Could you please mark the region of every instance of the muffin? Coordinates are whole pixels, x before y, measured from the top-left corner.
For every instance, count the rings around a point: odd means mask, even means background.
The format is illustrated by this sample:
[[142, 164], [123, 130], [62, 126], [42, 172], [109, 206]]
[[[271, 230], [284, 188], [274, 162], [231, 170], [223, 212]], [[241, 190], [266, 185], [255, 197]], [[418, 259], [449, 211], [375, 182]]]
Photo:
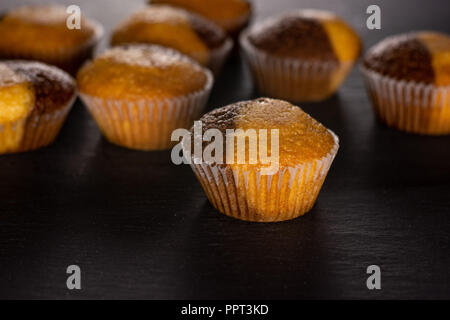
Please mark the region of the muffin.
[[[221, 213], [242, 220], [262, 222], [274, 222], [292, 219], [302, 215], [313, 207], [325, 178], [339, 147], [336, 135], [298, 108], [285, 101], [265, 98], [236, 103], [209, 112], [200, 119], [202, 127], [197, 133], [195, 126], [191, 129], [190, 141], [183, 138], [183, 154], [188, 159], [210, 202]], [[199, 156], [191, 145], [201, 135], [211, 129], [217, 129], [223, 136], [223, 156], [212, 160], [205, 158], [205, 151]], [[245, 148], [239, 148], [239, 137], [244, 138], [249, 129], [257, 132], [258, 146], [245, 143]], [[266, 129], [266, 140], [269, 144], [265, 144], [261, 129]], [[239, 156], [245, 155], [245, 161], [239, 161]], [[265, 161], [265, 153], [273, 161]], [[207, 149], [207, 144], [203, 142], [203, 151]], [[278, 140], [276, 133], [273, 129], [278, 130]], [[257, 153], [251, 157], [252, 151]], [[233, 133], [227, 132], [234, 129]]]
[[53, 142], [60, 130], [72, 106], [76, 96], [76, 90], [75, 81], [66, 73], [52, 66], [37, 62], [15, 60], [0, 62], [0, 154], [34, 150], [48, 145]]
[[390, 127], [412, 133], [435, 135], [450, 134], [450, 37], [446, 34], [434, 32], [413, 32], [389, 37], [370, 49], [366, 55], [361, 69], [365, 77], [367, 88], [372, 101], [374, 109], [379, 119]]
[[57, 5], [41, 5], [37, 6], [25, 6], [16, 8], [6, 12], [0, 18], [0, 59], [23, 59], [41, 61], [58, 67], [74, 75], [77, 70], [85, 60], [91, 57], [96, 44], [103, 33], [102, 27], [97, 23], [84, 17], [81, 18], [81, 29], [69, 29], [66, 24], [66, 21], [70, 16], [65, 7]]
[[360, 41], [356, 33], [343, 21], [331, 12], [312, 10], [299, 10], [268, 19], [249, 28], [241, 34], [240, 42], [259, 91], [265, 95], [292, 101], [320, 101], [333, 94], [346, 77], [360, 53], [361, 47]]
[[223, 28], [233, 37], [237, 35], [248, 23], [251, 16], [251, 5], [249, 1], [243, 0], [207, 0], [209, 1], [201, 0], [151, 0], [148, 2], [155, 4], [166, 4], [183, 8], [190, 11], [197, 13], [214, 22]]
[[232, 46], [232, 41], [228, 39], [224, 31], [212, 22], [200, 16], [179, 8], [161, 5], [152, 5], [137, 11], [117, 26], [113, 33], [111, 41], [111, 45], [118, 45], [136, 43], [156, 44], [175, 49], [189, 56], [205, 66], [209, 67], [215, 73], [217, 73], [225, 60]]
[[105, 137], [112, 143], [133, 149], [146, 150], [167, 149], [172, 145], [171, 138], [172, 131], [178, 128], [188, 128], [194, 119], [198, 118], [206, 103], [212, 86], [213, 80], [211, 72], [190, 58], [174, 50], [156, 45], [130, 45], [128, 46], [118, 46], [108, 50], [81, 68], [77, 76], [80, 95], [85, 104], [97, 123]]

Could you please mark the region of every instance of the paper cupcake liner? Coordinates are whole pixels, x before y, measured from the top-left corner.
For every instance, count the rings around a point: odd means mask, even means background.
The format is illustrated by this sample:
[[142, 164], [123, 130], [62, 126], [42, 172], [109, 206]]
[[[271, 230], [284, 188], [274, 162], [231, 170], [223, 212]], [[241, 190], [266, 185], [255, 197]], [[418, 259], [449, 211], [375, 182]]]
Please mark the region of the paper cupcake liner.
[[[3, 50], [1, 54], [4, 58], [11, 59], [21, 59], [39, 61], [56, 66], [60, 68], [74, 76], [83, 63], [88, 59], [92, 58], [95, 48], [102, 36], [104, 31], [103, 27], [99, 23], [93, 22], [94, 26], [94, 34], [87, 42], [80, 46], [73, 48], [60, 48], [57, 50], [50, 50], [44, 46], [36, 48], [33, 52], [19, 52], [16, 48], [11, 48], [8, 50]], [[37, 39], [35, 45], [39, 45], [39, 41]]]
[[191, 166], [212, 205], [219, 211], [228, 216], [247, 221], [264, 222], [274, 222], [292, 219], [300, 216], [309, 211], [313, 206], [319, 193], [326, 176], [339, 148], [339, 141], [336, 135], [330, 131], [335, 140], [335, 144], [331, 151], [323, 158], [293, 167], [280, 167], [278, 172], [273, 175], [261, 175], [260, 168], [249, 166], [234, 166], [210, 164], [206, 163], [196, 164], [192, 160]]
[[450, 133], [450, 86], [436, 86], [429, 84], [419, 83], [408, 81], [400, 81], [370, 70], [364, 67], [361, 67], [374, 110], [380, 120], [390, 127], [412, 133], [431, 135], [441, 135]]
[[346, 77], [354, 64], [351, 62], [340, 63], [332, 62], [319, 62], [288, 58], [279, 58], [266, 53], [254, 47], [248, 39], [248, 31], [241, 34], [240, 43], [243, 51], [258, 90], [264, 95], [270, 97], [283, 99], [295, 102], [306, 101], [319, 101], [328, 97], [334, 93]]
[[65, 106], [55, 111], [42, 114], [32, 113], [28, 118], [25, 125], [25, 131], [19, 151], [23, 152], [26, 151], [35, 150], [50, 145], [55, 140], [59, 133], [73, 105], [76, 98], [75, 94]]
[[219, 74], [225, 62], [233, 47], [233, 42], [231, 39], [227, 38], [223, 45], [220, 47], [216, 49], [212, 50], [210, 60], [208, 67], [213, 73], [216, 77]]
[[143, 99], [135, 101], [131, 100], [125, 100], [105, 99], [80, 93], [81, 98], [107, 140], [114, 144], [132, 149], [143, 150], [157, 150], [168, 149], [176, 143], [171, 141], [171, 135], [174, 130], [180, 128], [188, 128], [192, 126], [193, 121], [199, 117], [207, 102], [212, 87], [213, 77], [208, 70], [207, 77], [208, 79], [204, 89], [186, 96], [172, 98], [163, 100], [147, 99]]
[[73, 105], [76, 96], [75, 94], [66, 105], [59, 109], [48, 113], [40, 114], [37, 112], [33, 112], [26, 118], [8, 124], [0, 125], [0, 154], [23, 152], [34, 150], [47, 146], [53, 142], [58, 135]]

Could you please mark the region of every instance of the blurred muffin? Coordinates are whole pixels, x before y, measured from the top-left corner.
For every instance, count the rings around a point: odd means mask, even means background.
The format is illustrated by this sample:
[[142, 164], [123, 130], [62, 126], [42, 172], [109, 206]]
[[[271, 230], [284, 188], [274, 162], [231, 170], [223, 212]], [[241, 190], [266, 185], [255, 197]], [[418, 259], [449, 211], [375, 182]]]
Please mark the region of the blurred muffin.
[[74, 80], [66, 73], [56, 68], [37, 62], [15, 60], [0, 62], [0, 153], [10, 153], [34, 150], [48, 145], [53, 142], [60, 130], [72, 106], [76, 96], [76, 88]]
[[412, 133], [435, 135], [450, 134], [450, 37], [446, 34], [434, 32], [415, 32], [390, 37], [371, 48], [365, 57], [362, 69], [365, 76], [367, 88], [373, 103], [375, 111], [381, 121], [392, 127]]
[[225, 60], [232, 46], [232, 42], [227, 37], [224, 31], [219, 27], [210, 21], [200, 16], [179, 8], [161, 5], [152, 5], [137, 11], [117, 26], [112, 35], [111, 44], [116, 45], [135, 43], [157, 44], [175, 49], [193, 58], [203, 65], [208, 67], [217, 73]]
[[66, 11], [65, 6], [53, 5], [41, 5], [37, 6], [25, 6], [16, 8], [6, 12], [0, 18], [0, 59], [23, 59], [40, 61], [57, 66], [70, 73], [74, 74], [84, 61], [91, 57], [96, 44], [103, 33], [102, 27], [97, 23], [83, 17], [81, 19], [81, 29], [69, 29], [66, 24], [66, 21], [70, 15]]
[[332, 13], [324, 11], [312, 10], [300, 10], [268, 19], [251, 27], [241, 35], [241, 44], [259, 91], [265, 95], [293, 101], [317, 101], [322, 100], [333, 94], [348, 74], [360, 54], [361, 46], [358, 36], [346, 23]]
[[243, 0], [207, 0], [209, 1], [201, 0], [150, 0], [149, 3], [160, 4], [168, 4], [174, 6], [180, 7], [199, 14], [214, 22], [223, 28], [232, 36], [236, 36], [248, 23], [251, 16], [251, 5], [249, 1]]
[[96, 121], [104, 135], [109, 141], [118, 145], [130, 148], [144, 150], [167, 149], [172, 145], [171, 138], [172, 131], [178, 128], [187, 128], [199, 116], [207, 101], [214, 80], [210, 71], [202, 67], [192, 59], [172, 49], [154, 45], [132, 45], [115, 47], [106, 51], [91, 62], [84, 65], [80, 70], [77, 77], [81, 98]]
[[[304, 214], [312, 208], [338, 149], [338, 138], [329, 130], [298, 108], [285, 101], [263, 98], [237, 103], [211, 111], [201, 118], [203, 135], [208, 129], [218, 129], [223, 135], [223, 160], [221, 164], [215, 160], [199, 159], [188, 142], [183, 139], [183, 152], [185, 156], [192, 159], [191, 166], [213, 206], [222, 213], [232, 217], [248, 221], [269, 222], [281, 221], [295, 218]], [[245, 149], [239, 149], [239, 137], [244, 138], [251, 129], [258, 133], [258, 146], [256, 150], [246, 142]], [[268, 146], [265, 152], [261, 145], [262, 137], [260, 129], [266, 129]], [[266, 151], [269, 157], [275, 156], [271, 164], [263, 160]], [[191, 131], [191, 143], [198, 134], [193, 127]], [[277, 129], [279, 138], [274, 140], [276, 133], [272, 133], [271, 129]], [[247, 162], [241, 163], [238, 157], [244, 155]], [[278, 141], [278, 157], [276, 157], [276, 148], [272, 149]], [[232, 143], [228, 142], [229, 137], [238, 137]], [[251, 152], [257, 152], [252, 158], [257, 161], [251, 161]], [[274, 162], [279, 170], [272, 170]], [[234, 134], [230, 135], [229, 129], [234, 129]], [[207, 145], [203, 143], [203, 151]]]

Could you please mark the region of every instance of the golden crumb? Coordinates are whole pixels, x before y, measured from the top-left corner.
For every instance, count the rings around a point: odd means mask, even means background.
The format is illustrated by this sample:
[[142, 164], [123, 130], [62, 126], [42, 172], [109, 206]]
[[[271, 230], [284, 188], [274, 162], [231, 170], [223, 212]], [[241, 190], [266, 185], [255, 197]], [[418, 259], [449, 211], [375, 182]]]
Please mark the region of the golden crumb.
[[140, 10], [128, 18], [119, 25], [113, 33], [111, 41], [112, 45], [117, 45], [135, 43], [157, 44], [175, 49], [190, 56], [205, 66], [210, 60], [209, 49], [193, 28], [190, 22], [188, 13], [182, 9], [178, 9], [173, 7], [159, 5], [157, 6], [150, 6]]
[[34, 91], [31, 83], [27, 81], [24, 77], [18, 74], [4, 64], [0, 64], [0, 124], [17, 121], [17, 120], [24, 119], [31, 111], [34, 104]]
[[429, 51], [431, 55], [434, 72], [435, 79], [434, 81], [436, 85], [441, 86], [446, 86], [450, 85], [450, 38], [447, 34], [435, 32], [424, 32], [426, 31], [417, 33], [419, 40], [423, 42]]
[[251, 8], [249, 2], [244, 0], [207, 0], [209, 1], [201, 0], [152, 0], [152, 3], [162, 3], [177, 6], [199, 14], [213, 21], [225, 29], [229, 31], [235, 24], [236, 19], [241, 19], [249, 16]]
[[197, 63], [173, 50], [157, 46], [138, 45], [138, 46], [116, 47], [108, 50], [93, 61], [85, 65], [79, 72], [77, 78], [80, 92], [94, 96], [109, 99], [163, 99], [186, 95], [203, 89], [207, 82], [207, 73]]
[[14, 9], [6, 13], [0, 21], [0, 51], [9, 52], [40, 52], [40, 50], [57, 50], [63, 48], [76, 48], [84, 44], [91, 39], [95, 31], [93, 26], [86, 19], [82, 18], [81, 23], [81, 29], [77, 29], [69, 30], [66, 25], [66, 21], [69, 15], [64, 6], [52, 5], [46, 5], [44, 6], [25, 6]]
[[[335, 144], [334, 138], [328, 129], [297, 107], [285, 101], [273, 99], [258, 99], [246, 104], [234, 121], [235, 127], [239, 129], [268, 129], [279, 129], [279, 162], [280, 166], [296, 166], [317, 159], [324, 157], [331, 151]], [[270, 152], [271, 148], [269, 143], [268, 151]], [[267, 141], [270, 142], [270, 134]]]

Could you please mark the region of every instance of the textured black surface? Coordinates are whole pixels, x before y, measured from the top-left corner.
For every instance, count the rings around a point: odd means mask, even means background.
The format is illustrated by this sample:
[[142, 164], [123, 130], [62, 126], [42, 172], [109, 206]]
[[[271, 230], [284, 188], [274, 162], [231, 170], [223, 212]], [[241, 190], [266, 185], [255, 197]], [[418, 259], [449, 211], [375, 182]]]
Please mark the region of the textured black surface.
[[[242, 222], [222, 216], [211, 207], [189, 167], [171, 165], [169, 152], [135, 152], [110, 145], [103, 139], [81, 103], [77, 102], [57, 142], [51, 147], [28, 154], [0, 156], [0, 298], [274, 298], [450, 298], [450, 137], [425, 137], [406, 134], [389, 129], [375, 121], [359, 72], [355, 70], [336, 95], [323, 103], [302, 105], [304, 109], [337, 133], [341, 140], [341, 148], [314, 209], [302, 218], [277, 224], [258, 224]], [[448, 1], [344, 1], [256, 0], [258, 17], [295, 7], [316, 7], [334, 10], [349, 20], [359, 31], [367, 46], [390, 34], [416, 29], [434, 29], [449, 32]], [[235, 57], [229, 62], [212, 95], [208, 109], [257, 96], [239, 59]], [[102, 1], [77, 1], [88, 14], [102, 21], [108, 29], [120, 18], [145, 2], [106, 0]], [[366, 6], [378, 2], [382, 8], [383, 30], [371, 32], [365, 28]], [[77, 263], [82, 269], [82, 291], [66, 290], [66, 266]], [[366, 267], [372, 264], [380, 265], [382, 270], [382, 291], [369, 291], [366, 287]], [[19, 2], [1, 1], [1, 10]]]

